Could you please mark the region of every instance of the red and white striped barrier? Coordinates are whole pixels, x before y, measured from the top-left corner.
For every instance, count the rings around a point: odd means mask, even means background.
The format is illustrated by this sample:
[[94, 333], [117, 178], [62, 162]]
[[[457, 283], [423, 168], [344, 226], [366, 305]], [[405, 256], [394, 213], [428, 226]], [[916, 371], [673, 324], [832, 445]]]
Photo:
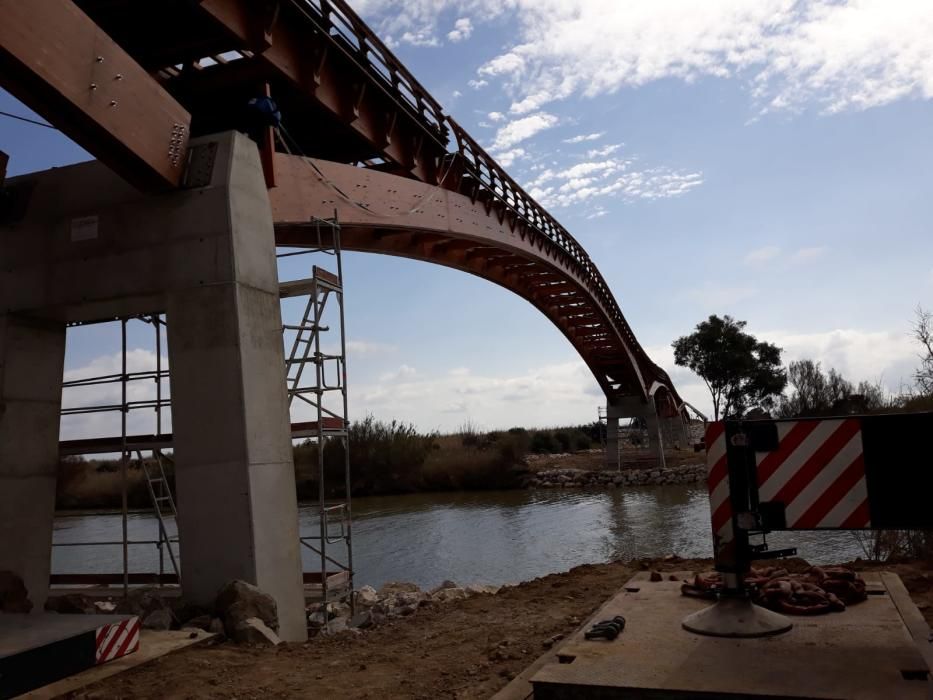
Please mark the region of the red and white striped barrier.
[[871, 526], [860, 420], [856, 419], [815, 420], [777, 422], [778, 444], [776, 451], [756, 452], [757, 478], [760, 502], [775, 501], [785, 504], [786, 525], [790, 529], [866, 529]]
[[714, 545], [714, 553], [718, 556], [733, 539], [732, 511], [728, 473], [725, 427], [725, 423], [721, 421], [707, 424], [705, 439], [707, 455], [708, 484]]
[[136, 616], [97, 628], [96, 633], [95, 658], [96, 664], [101, 664], [124, 656], [139, 649], [140, 621]]

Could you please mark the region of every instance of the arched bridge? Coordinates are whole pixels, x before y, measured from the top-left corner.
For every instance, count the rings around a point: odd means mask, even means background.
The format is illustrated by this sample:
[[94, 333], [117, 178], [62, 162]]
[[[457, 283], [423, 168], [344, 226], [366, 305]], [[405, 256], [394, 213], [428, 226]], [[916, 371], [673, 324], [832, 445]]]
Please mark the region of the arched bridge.
[[[611, 403], [625, 397], [656, 398], [660, 415], [677, 415], [683, 406], [667, 374], [653, 363], [639, 344], [601, 274], [577, 241], [520, 187], [450, 116], [343, 0], [38, 0], [28, 3], [0, 0], [0, 83], [85, 148], [141, 189], [158, 190], [185, 186], [188, 139], [229, 129], [248, 131], [259, 144], [281, 242], [301, 242], [301, 222], [337, 209], [349, 248], [422, 259], [467, 271], [506, 287], [534, 304], [564, 333], [588, 365]], [[263, 94], [272, 96], [283, 114], [283, 130], [257, 124], [247, 104]], [[307, 162], [292, 152], [316, 159]]]
[[344, 249], [386, 254], [427, 261], [465, 271], [500, 285], [529, 301], [560, 329], [588, 365], [610, 401], [618, 397], [636, 395], [644, 399], [657, 394], [660, 409], [676, 412], [680, 403], [665, 372], [651, 361], [636, 339], [606, 283], [579, 243], [562, 228], [549, 235], [512, 215], [501, 216], [482, 201], [464, 194], [394, 175], [338, 164], [279, 154], [276, 158], [276, 176], [281, 185], [270, 191], [279, 245], [302, 245], [312, 242], [313, 228], [306, 223], [312, 218], [336, 214], [341, 226]]

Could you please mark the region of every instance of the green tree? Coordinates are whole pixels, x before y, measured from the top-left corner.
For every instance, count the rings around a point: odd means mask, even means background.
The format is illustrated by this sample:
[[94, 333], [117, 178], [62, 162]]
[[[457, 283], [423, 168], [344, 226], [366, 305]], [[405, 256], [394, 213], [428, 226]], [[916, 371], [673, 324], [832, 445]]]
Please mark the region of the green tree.
[[744, 331], [746, 321], [738, 321], [727, 315], [722, 318], [712, 314], [709, 319], [698, 324], [692, 334], [677, 339], [673, 344], [676, 365], [687, 367], [703, 379], [712, 395], [715, 419], [722, 417], [740, 417], [749, 409], [757, 407], [767, 410], [773, 406], [774, 398], [782, 393], [787, 383], [787, 377], [781, 362], [781, 348], [758, 339]]
[[782, 417], [809, 417], [873, 412], [885, 410], [892, 407], [892, 400], [888, 398], [882, 384], [863, 381], [856, 385], [846, 379], [833, 368], [826, 373], [822, 371], [820, 363], [807, 359], [790, 363], [788, 370], [789, 383], [793, 388], [789, 395], [781, 397], [776, 414]]

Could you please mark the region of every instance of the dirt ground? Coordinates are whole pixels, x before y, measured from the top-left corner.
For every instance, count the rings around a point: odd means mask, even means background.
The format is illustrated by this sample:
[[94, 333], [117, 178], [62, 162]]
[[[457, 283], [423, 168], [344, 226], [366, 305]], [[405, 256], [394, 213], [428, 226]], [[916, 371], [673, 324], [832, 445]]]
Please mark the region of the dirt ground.
[[[504, 589], [496, 595], [482, 595], [451, 603], [421, 608], [415, 614], [357, 634], [345, 633], [329, 638], [316, 638], [305, 644], [286, 644], [266, 649], [241, 648], [229, 643], [194, 648], [171, 655], [88, 688], [78, 696], [88, 698], [225, 698], [312, 697], [333, 700], [364, 698], [379, 699], [488, 698], [545, 651], [550, 640], [573, 631], [638, 570], [709, 570], [711, 561], [674, 559], [583, 566]], [[933, 564], [859, 565], [855, 568], [891, 570], [899, 574], [929, 623], [933, 621]], [[800, 559], [783, 562], [793, 571], [807, 566]]]

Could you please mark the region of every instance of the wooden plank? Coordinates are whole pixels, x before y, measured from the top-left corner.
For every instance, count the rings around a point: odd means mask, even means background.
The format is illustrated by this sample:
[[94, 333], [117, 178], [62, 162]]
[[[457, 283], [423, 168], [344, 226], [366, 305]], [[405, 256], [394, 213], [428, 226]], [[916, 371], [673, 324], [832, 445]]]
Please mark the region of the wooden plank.
[[0, 0], [0, 84], [31, 108], [134, 185], [146, 189], [161, 189], [178, 186], [184, 169], [191, 118], [189, 113], [99, 27], [70, 0]]

